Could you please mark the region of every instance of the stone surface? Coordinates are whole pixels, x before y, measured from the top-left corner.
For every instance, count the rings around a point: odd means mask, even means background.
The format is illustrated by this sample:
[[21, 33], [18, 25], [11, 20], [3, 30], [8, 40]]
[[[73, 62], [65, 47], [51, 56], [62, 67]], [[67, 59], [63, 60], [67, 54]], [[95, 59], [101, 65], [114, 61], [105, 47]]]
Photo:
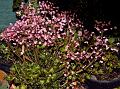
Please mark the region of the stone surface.
[[4, 71], [0, 70], [0, 89], [9, 89], [9, 85], [7, 81], [6, 82], [5, 78], [7, 75]]
[[4, 28], [8, 26], [10, 22], [11, 23], [14, 23], [16, 19], [15, 14], [16, 13], [12, 12], [12, 6], [13, 0], [0, 0], [0, 31]]

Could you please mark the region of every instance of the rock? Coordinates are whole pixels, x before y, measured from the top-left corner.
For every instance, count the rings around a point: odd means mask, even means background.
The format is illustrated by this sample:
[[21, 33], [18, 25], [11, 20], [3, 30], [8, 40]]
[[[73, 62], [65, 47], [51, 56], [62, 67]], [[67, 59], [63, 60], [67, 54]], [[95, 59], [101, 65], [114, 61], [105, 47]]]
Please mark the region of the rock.
[[4, 71], [0, 70], [0, 89], [9, 89], [9, 86], [8, 81], [5, 80], [5, 78], [7, 75]]
[[13, 0], [0, 0], [0, 31], [4, 31], [2, 30], [7, 27], [8, 25], [9, 27], [9, 23], [14, 23], [16, 20], [15, 14], [16, 13], [12, 12], [12, 5], [13, 1], [12, 3]]

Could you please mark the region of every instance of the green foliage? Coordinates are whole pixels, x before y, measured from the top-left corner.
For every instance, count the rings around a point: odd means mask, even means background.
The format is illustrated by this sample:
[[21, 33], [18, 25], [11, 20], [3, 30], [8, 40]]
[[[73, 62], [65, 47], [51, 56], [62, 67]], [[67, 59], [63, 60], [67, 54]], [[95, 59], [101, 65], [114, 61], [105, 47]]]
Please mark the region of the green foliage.
[[[119, 49], [116, 46], [115, 39], [113, 38], [109, 38], [102, 36], [104, 35], [102, 32], [106, 29], [99, 29], [98, 25], [98, 30], [101, 34], [99, 36], [87, 30], [85, 30], [82, 26], [77, 28], [76, 27], [72, 27], [66, 31], [63, 27], [63, 31], [67, 34], [64, 37], [56, 38], [53, 43], [53, 45], [45, 46], [36, 44], [33, 46], [28, 46], [26, 45], [30, 45], [25, 43], [21, 44], [17, 44], [17, 43], [14, 45], [9, 42], [10, 43], [2, 44], [0, 45], [1, 49], [0, 49], [2, 53], [3, 53], [5, 58], [12, 60], [14, 64], [11, 68], [10, 75], [6, 78], [10, 81], [14, 81], [15, 84], [19, 84], [21, 86], [17, 86], [18, 89], [22, 87], [22, 85], [26, 85], [23, 89], [27, 86], [28, 89], [60, 89], [72, 86], [73, 87], [77, 85], [81, 85], [85, 81], [85, 77], [86, 78], [90, 79], [91, 75], [99, 76], [98, 78], [102, 80], [105, 79], [113, 79], [108, 76], [107, 77], [104, 75], [108, 75], [112, 73], [114, 69], [120, 68], [120, 61], [117, 55], [117, 51], [115, 50]], [[31, 6], [37, 8], [37, 2], [31, 2], [33, 6]], [[37, 40], [35, 39], [33, 38], [33, 40]], [[60, 83], [62, 82], [63, 84]]]
[[38, 0], [32, 0], [30, 1], [32, 6], [32, 7], [37, 8], [38, 8]]
[[0, 42], [0, 56], [1, 58], [0, 63], [4, 63], [12, 61], [10, 60], [14, 61], [13, 55], [7, 46], [4, 42]]
[[27, 86], [25, 85], [22, 85], [15, 87], [15, 89], [27, 89]]
[[108, 41], [110, 42], [110, 44], [114, 43], [115, 42], [115, 38], [111, 37], [110, 37]]
[[9, 85], [7, 81], [4, 81], [4, 85], [3, 83], [2, 85], [0, 80], [0, 89], [9, 89]]
[[88, 73], [88, 74], [92, 74], [98, 76], [98, 79], [103, 80], [111, 80], [116, 77], [109, 77], [109, 75], [111, 75], [114, 71], [114, 69], [119, 68], [120, 68], [120, 61], [116, 55], [112, 53], [108, 52], [109, 53], [106, 53], [105, 57], [104, 55], [101, 61], [97, 61], [93, 63], [95, 64], [92, 64], [90, 68], [87, 69]]
[[15, 11], [19, 10], [22, 0], [13, 0], [13, 7], [12, 5], [13, 11]]
[[[19, 84], [22, 85], [20, 84], [28, 85], [26, 86], [30, 89], [40, 88], [41, 89], [59, 89], [61, 80], [60, 79], [63, 75], [63, 67], [64, 67], [60, 60], [55, 56], [57, 55], [53, 55], [55, 54], [51, 52], [53, 51], [49, 49], [49, 50], [46, 49], [42, 46], [37, 46], [37, 47], [29, 49], [26, 49], [25, 54], [24, 52], [23, 59], [22, 57], [20, 58], [26, 61], [21, 62], [21, 60], [14, 62], [14, 64], [11, 68], [11, 72], [9, 76], [6, 78], [10, 81], [14, 80], [15, 84]], [[16, 50], [13, 50], [17, 53], [19, 53], [19, 51], [16, 47]], [[16, 56], [16, 59], [19, 58], [19, 57]], [[25, 58], [29, 58], [29, 59], [25, 60], [25, 59]]]

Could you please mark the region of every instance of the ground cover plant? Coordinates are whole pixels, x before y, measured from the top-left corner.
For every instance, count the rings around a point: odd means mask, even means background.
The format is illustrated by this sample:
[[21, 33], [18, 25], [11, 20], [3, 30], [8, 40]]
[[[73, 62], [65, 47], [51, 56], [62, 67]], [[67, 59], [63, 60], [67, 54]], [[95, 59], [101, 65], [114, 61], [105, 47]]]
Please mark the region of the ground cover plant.
[[[113, 37], [108, 37], [103, 34], [108, 31], [113, 29], [110, 22], [100, 21], [95, 21], [94, 28], [100, 33], [96, 35], [94, 32], [90, 32], [89, 29], [85, 29], [83, 24], [80, 20], [75, 18], [75, 14], [68, 11], [59, 11], [59, 7], [54, 7], [53, 3], [46, 1], [40, 1], [37, 6], [30, 3], [28, 4], [22, 3], [20, 9], [19, 14], [22, 20], [17, 20], [15, 24], [11, 24], [1, 33], [0, 38], [5, 44], [1, 43], [1, 53], [5, 54], [4, 58], [6, 58], [13, 61], [13, 65], [11, 69], [10, 73], [8, 77], [8, 80], [13, 82], [14, 84], [23, 85], [27, 86], [27, 88], [32, 89], [40, 88], [45, 89], [79, 89], [84, 82], [86, 78], [90, 78], [92, 74], [98, 77], [97, 78], [102, 80], [106, 79], [110, 80], [114, 78], [115, 70], [120, 68], [119, 52], [119, 48], [120, 44], [118, 40]], [[113, 76], [113, 78], [110, 79], [110, 76]], [[119, 78], [119, 73], [118, 76]]]

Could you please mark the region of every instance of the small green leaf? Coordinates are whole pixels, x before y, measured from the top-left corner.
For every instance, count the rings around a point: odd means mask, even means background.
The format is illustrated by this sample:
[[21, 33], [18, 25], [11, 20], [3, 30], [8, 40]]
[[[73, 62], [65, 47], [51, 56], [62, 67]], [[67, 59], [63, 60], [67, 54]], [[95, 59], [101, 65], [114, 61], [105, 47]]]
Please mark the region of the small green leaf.
[[27, 89], [27, 86], [25, 85], [21, 85], [21, 88], [19, 89]]
[[86, 79], [90, 79], [92, 77], [88, 74], [85, 75]]
[[72, 79], [72, 76], [69, 76], [68, 79]]
[[50, 83], [50, 79], [52, 78], [48, 77], [46, 81], [46, 83]]
[[100, 66], [98, 62], [97, 61], [94, 65], [95, 67], [99, 67]]
[[54, 79], [57, 77], [57, 74], [53, 74], [51, 78]]
[[98, 72], [99, 74], [103, 74], [103, 70], [101, 68]]
[[37, 45], [37, 48], [42, 49], [46, 48], [45, 47], [44, 45], [39, 46], [41, 45]]
[[64, 46], [60, 48], [61, 53], [62, 52], [65, 52], [65, 46]]
[[52, 68], [48, 71], [51, 73], [55, 72], [54, 71], [54, 69]]
[[43, 84], [45, 83], [45, 80], [40, 80], [40, 83]]
[[111, 44], [115, 42], [115, 38], [112, 38], [112, 37], [108, 39], [108, 42], [111, 43]]

